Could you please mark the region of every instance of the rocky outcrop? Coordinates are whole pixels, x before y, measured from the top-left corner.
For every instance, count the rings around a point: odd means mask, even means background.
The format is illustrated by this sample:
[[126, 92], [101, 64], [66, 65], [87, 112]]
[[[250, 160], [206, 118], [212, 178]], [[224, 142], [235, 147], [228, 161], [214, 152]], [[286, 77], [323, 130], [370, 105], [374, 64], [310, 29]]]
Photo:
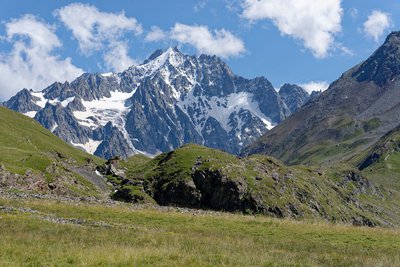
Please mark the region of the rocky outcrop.
[[257, 202], [260, 202], [260, 199], [251, 194], [247, 183], [244, 179], [234, 180], [226, 176], [219, 171], [218, 170], [214, 171], [208, 169], [204, 170], [195, 170], [192, 175], [193, 181], [197, 188], [200, 192], [201, 196], [200, 200], [201, 206], [217, 210], [236, 211], [240, 211], [244, 212], [248, 211], [257, 212], [262, 212], [266, 209], [261, 205], [257, 205]]
[[384, 161], [392, 155], [400, 152], [400, 125], [390, 131], [381, 138], [368, 152], [366, 157], [359, 162], [357, 166], [359, 170], [363, 170], [377, 163]]
[[[266, 214], [270, 216], [298, 218], [310, 217], [363, 225], [373, 226], [389, 223], [375, 216], [381, 210], [378, 204], [384, 197], [383, 189], [378, 187], [359, 173], [352, 171], [338, 173], [328, 170], [293, 168], [286, 167], [276, 160], [260, 156], [246, 159], [240, 159], [222, 152], [194, 145], [189, 145], [170, 152], [161, 154], [154, 159], [136, 161], [130, 160], [132, 166], [126, 163], [122, 164], [126, 170], [126, 177], [115, 174], [121, 166], [109, 173], [115, 191], [112, 195], [113, 199], [136, 203], [154, 201], [160, 205], [234, 212]], [[376, 202], [370, 202], [363, 198], [367, 195]], [[107, 166], [101, 171], [106, 172]]]

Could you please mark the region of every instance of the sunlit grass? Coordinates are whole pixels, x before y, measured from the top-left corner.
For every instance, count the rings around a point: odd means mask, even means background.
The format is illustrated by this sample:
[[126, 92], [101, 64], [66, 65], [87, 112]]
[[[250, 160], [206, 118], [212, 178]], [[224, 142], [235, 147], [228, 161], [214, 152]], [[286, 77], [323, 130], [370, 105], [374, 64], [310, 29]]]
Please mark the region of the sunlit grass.
[[[150, 207], [142, 207], [136, 208], [126, 205], [108, 207], [90, 204], [68, 204], [45, 200], [27, 201], [6, 200], [0, 199], [0, 205], [10, 207], [24, 207], [40, 211], [35, 214], [18, 212], [10, 213], [0, 213], [0, 227], [1, 231], [0, 246], [0, 265], [13, 266], [25, 265], [32, 266], [111, 266], [273, 266], [325, 265], [338, 266], [391, 266], [400, 264], [400, 232], [396, 230], [376, 228], [359, 228], [343, 225], [334, 225], [321, 222], [302, 222], [273, 219], [261, 216], [248, 216], [220, 213], [203, 213], [160, 210]], [[43, 220], [44, 215], [49, 216], [82, 220], [84, 224], [59, 224]], [[94, 222], [101, 222], [103, 226], [96, 226]]]

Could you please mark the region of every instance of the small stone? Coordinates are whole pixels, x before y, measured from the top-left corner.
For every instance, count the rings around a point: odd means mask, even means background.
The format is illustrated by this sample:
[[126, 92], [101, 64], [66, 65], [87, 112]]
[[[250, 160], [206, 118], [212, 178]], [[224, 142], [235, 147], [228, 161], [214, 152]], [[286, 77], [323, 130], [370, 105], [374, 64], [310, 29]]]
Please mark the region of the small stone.
[[48, 185], [49, 189], [53, 190], [57, 188], [57, 186], [53, 183], [49, 183]]

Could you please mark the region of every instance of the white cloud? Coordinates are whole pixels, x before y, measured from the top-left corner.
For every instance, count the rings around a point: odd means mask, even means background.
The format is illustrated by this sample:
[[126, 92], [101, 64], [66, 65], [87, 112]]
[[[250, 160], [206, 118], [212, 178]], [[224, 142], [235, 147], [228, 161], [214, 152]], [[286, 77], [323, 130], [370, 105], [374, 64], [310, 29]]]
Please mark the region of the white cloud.
[[[118, 14], [114, 13], [101, 12], [95, 7], [90, 5], [78, 3], [73, 3], [55, 11], [55, 16], [59, 18], [72, 32], [74, 37], [78, 40], [80, 49], [83, 54], [88, 56], [95, 51], [103, 51], [103, 57], [106, 62], [106, 66], [116, 71], [120, 70], [120, 65], [117, 61], [130, 62], [135, 62], [129, 57], [126, 35], [128, 33], [132, 33], [137, 36], [143, 32], [141, 24], [135, 18], [127, 17], [123, 12]], [[117, 48], [122, 47], [122, 51], [117, 52], [113, 46], [117, 44]], [[113, 59], [110, 57], [117, 57]]]
[[335, 45], [335, 49], [336, 49], [342, 52], [343, 55], [354, 56], [355, 54], [351, 49], [345, 46], [341, 43], [336, 43]]
[[154, 26], [150, 29], [152, 30], [146, 35], [145, 40], [145, 41], [149, 42], [153, 42], [162, 40], [167, 38], [167, 36], [165, 32], [163, 30], [156, 26]]
[[244, 47], [243, 41], [234, 36], [232, 33], [224, 29], [218, 30], [214, 30], [214, 34], [210, 32], [207, 26], [194, 26], [176, 23], [171, 32], [171, 38], [179, 42], [184, 44], [188, 44], [194, 46], [200, 53], [213, 54], [224, 57], [236, 56], [244, 52], [245, 48]]
[[329, 83], [325, 81], [320, 81], [314, 82], [316, 81], [312, 81], [307, 83], [301, 84], [298, 85], [301, 87], [309, 93], [311, 93], [314, 91], [324, 91], [329, 88]]
[[189, 25], [178, 23], [176, 23], [169, 32], [164, 32], [158, 28], [153, 28], [153, 31], [147, 35], [146, 40], [151, 41], [157, 41], [169, 39], [170, 40], [176, 41], [181, 44], [191, 45], [200, 53], [215, 55], [225, 58], [239, 55], [245, 52], [245, 47], [243, 41], [235, 36], [230, 32], [224, 29], [210, 31], [207, 26]]
[[271, 20], [283, 35], [287, 35], [302, 41], [304, 46], [312, 51], [313, 55], [318, 58], [322, 58], [326, 57], [331, 49], [334, 48], [334, 35], [341, 31], [341, 21], [343, 13], [341, 6], [341, 0], [325, 0], [321, 1], [309, 0], [244, 0], [242, 17], [251, 21], [264, 20], [264, 19]]
[[0, 55], [0, 99], [7, 99], [23, 88], [35, 89], [36, 90], [42, 89], [55, 81], [71, 81], [79, 75], [83, 73], [83, 70], [73, 65], [70, 58], [63, 59], [56, 55], [54, 50], [62, 44], [54, 32], [55, 28], [43, 22], [32, 15], [26, 15], [21, 18], [13, 20], [5, 24], [7, 36], [2, 38], [13, 45], [9, 53], [4, 53]]
[[390, 16], [388, 13], [381, 12], [383, 11], [374, 10], [368, 17], [363, 26], [363, 29], [366, 36], [370, 38], [374, 39], [374, 41], [378, 42], [380, 38], [384, 33], [391, 25], [391, 21]]
[[127, 69], [128, 68], [133, 65], [137, 65], [139, 63], [128, 56], [128, 47], [127, 43], [123, 42], [116, 42], [111, 45], [110, 46], [110, 50], [104, 56], [104, 58], [105, 64], [107, 68], [115, 70], [115, 71], [120, 72]]

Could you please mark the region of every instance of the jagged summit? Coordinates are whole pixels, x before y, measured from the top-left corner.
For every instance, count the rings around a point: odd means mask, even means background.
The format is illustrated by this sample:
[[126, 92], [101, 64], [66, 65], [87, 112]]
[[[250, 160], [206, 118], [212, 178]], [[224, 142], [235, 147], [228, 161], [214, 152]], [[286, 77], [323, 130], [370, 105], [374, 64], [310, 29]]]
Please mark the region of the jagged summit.
[[378, 48], [373, 54], [373, 55], [364, 62], [361, 65], [353, 74], [353, 77], [356, 77], [358, 82], [369, 81], [373, 81], [380, 86], [382, 86], [394, 79], [397, 78], [400, 73], [400, 31], [390, 33], [385, 41], [383, 45]]
[[153, 60], [154, 60], [165, 53], [168, 54], [174, 53], [178, 53], [181, 54], [180, 50], [175, 46], [176, 47], [170, 47], [164, 50], [162, 49], [158, 49], [153, 52], [149, 57], [149, 58], [144, 61], [143, 65], [144, 65]]
[[163, 50], [162, 49], [158, 49], [150, 55], [149, 58], [144, 61], [143, 64], [147, 64], [148, 62], [153, 60], [158, 57], [163, 53]]
[[295, 84], [293, 84], [285, 83], [279, 90], [279, 94], [284, 100], [292, 114], [300, 108], [309, 100], [310, 96], [303, 88]]

